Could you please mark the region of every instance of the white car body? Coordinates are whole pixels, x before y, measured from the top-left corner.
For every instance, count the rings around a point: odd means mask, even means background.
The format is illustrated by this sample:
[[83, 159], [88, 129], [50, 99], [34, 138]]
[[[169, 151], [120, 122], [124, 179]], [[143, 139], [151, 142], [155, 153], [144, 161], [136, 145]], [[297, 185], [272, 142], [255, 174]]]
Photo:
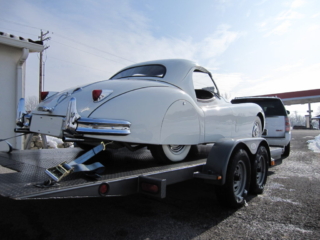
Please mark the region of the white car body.
[[[25, 115], [23, 110], [19, 110], [17, 131], [27, 131], [71, 139], [114, 141], [132, 144], [157, 145], [193, 145], [211, 143], [227, 138], [252, 138], [255, 120], [259, 117], [261, 128], [257, 130], [262, 132], [264, 125], [264, 113], [260, 106], [251, 103], [239, 104], [234, 105], [228, 102], [222, 97], [209, 72], [192, 61], [177, 59], [168, 59], [141, 63], [132, 65], [119, 71], [115, 76], [119, 76], [139, 67], [164, 71], [162, 75], [152, 76], [145, 76], [137, 75], [102, 81], [56, 93], [42, 101], [37, 108], [31, 115]], [[92, 96], [93, 90], [101, 90], [101, 99], [94, 101]], [[201, 82], [209, 85], [201, 89], [197, 86], [195, 91], [195, 85]]]

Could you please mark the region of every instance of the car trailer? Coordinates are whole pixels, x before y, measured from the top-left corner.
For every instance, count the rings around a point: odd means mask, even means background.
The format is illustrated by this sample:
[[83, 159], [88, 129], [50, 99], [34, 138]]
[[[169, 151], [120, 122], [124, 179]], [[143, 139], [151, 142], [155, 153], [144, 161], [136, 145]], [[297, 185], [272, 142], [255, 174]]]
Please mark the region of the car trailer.
[[[162, 198], [166, 197], [166, 186], [172, 184], [196, 178], [215, 185], [218, 199], [221, 203], [231, 207], [239, 207], [245, 204], [245, 198], [248, 193], [262, 194], [267, 178], [268, 167], [276, 165], [277, 160], [281, 160], [283, 148], [270, 148], [264, 138], [247, 138], [249, 139], [226, 140], [210, 145], [199, 145], [185, 161], [171, 164], [160, 164], [153, 159], [149, 150], [145, 148], [132, 152], [126, 149], [108, 149], [104, 152], [105, 146], [104, 142], [86, 153], [79, 148], [28, 150], [18, 150], [10, 153], [0, 152], [0, 196], [17, 200], [30, 199], [99, 197], [107, 197], [122, 196], [136, 193], [140, 193], [155, 197]], [[98, 163], [105, 168], [98, 173], [93, 171], [72, 171], [78, 168], [73, 164], [78, 161], [85, 162], [87, 167]]]

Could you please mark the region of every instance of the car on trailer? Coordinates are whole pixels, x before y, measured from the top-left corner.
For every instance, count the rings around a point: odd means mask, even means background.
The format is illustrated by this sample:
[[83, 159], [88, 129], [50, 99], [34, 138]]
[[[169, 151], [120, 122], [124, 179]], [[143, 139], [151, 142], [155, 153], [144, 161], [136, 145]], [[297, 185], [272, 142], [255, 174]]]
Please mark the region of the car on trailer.
[[65, 141], [75, 142], [84, 149], [89, 149], [103, 141], [113, 143], [108, 146], [115, 148], [125, 147], [132, 150], [148, 147], [155, 159], [165, 162], [176, 162], [184, 160], [193, 146], [217, 142], [223, 139], [232, 139], [260, 137], [264, 129], [265, 120], [264, 113], [260, 106], [252, 103], [232, 104], [222, 97], [217, 86], [208, 70], [189, 60], [177, 59], [168, 59], [145, 62], [129, 66], [119, 71], [108, 80], [96, 82], [58, 92], [45, 92], [41, 94], [42, 101], [32, 113], [28, 114], [24, 108], [24, 99], [19, 103], [16, 132], [37, 133], [49, 135], [61, 138]]

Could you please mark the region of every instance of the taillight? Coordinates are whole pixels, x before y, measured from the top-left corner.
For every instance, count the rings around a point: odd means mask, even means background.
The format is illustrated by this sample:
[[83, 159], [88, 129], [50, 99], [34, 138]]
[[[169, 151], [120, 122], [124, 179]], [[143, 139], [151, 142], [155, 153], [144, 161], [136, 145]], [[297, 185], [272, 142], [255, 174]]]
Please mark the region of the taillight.
[[93, 90], [92, 93], [92, 97], [94, 102], [98, 102], [109, 96], [109, 95], [113, 93], [113, 90], [104, 89], [100, 90], [102, 89], [98, 90]]
[[45, 98], [46, 100], [47, 95], [48, 97], [49, 92], [47, 91], [43, 91], [45, 92], [41, 92], [41, 100], [42, 102]]
[[146, 192], [153, 193], [158, 193], [159, 191], [159, 187], [155, 184], [147, 183], [143, 182], [142, 184], [141, 182], [141, 189]]
[[98, 193], [99, 191], [100, 196], [106, 196], [109, 190], [109, 185], [107, 183], [104, 183], [100, 184], [100, 185], [98, 189]]
[[92, 93], [92, 97], [94, 101], [98, 101], [100, 96], [102, 92], [102, 90], [93, 90]]
[[285, 130], [286, 132], [290, 132], [291, 125], [290, 127], [290, 121], [288, 117], [286, 117], [285, 120]]

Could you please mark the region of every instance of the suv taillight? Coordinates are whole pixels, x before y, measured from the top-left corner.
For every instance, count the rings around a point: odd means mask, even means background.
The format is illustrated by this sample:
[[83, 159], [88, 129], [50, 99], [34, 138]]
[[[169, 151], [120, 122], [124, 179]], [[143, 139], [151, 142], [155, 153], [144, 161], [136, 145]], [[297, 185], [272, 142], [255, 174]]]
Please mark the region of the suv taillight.
[[290, 127], [291, 129], [290, 122], [290, 121], [288, 117], [285, 117], [285, 132], [290, 132]]

